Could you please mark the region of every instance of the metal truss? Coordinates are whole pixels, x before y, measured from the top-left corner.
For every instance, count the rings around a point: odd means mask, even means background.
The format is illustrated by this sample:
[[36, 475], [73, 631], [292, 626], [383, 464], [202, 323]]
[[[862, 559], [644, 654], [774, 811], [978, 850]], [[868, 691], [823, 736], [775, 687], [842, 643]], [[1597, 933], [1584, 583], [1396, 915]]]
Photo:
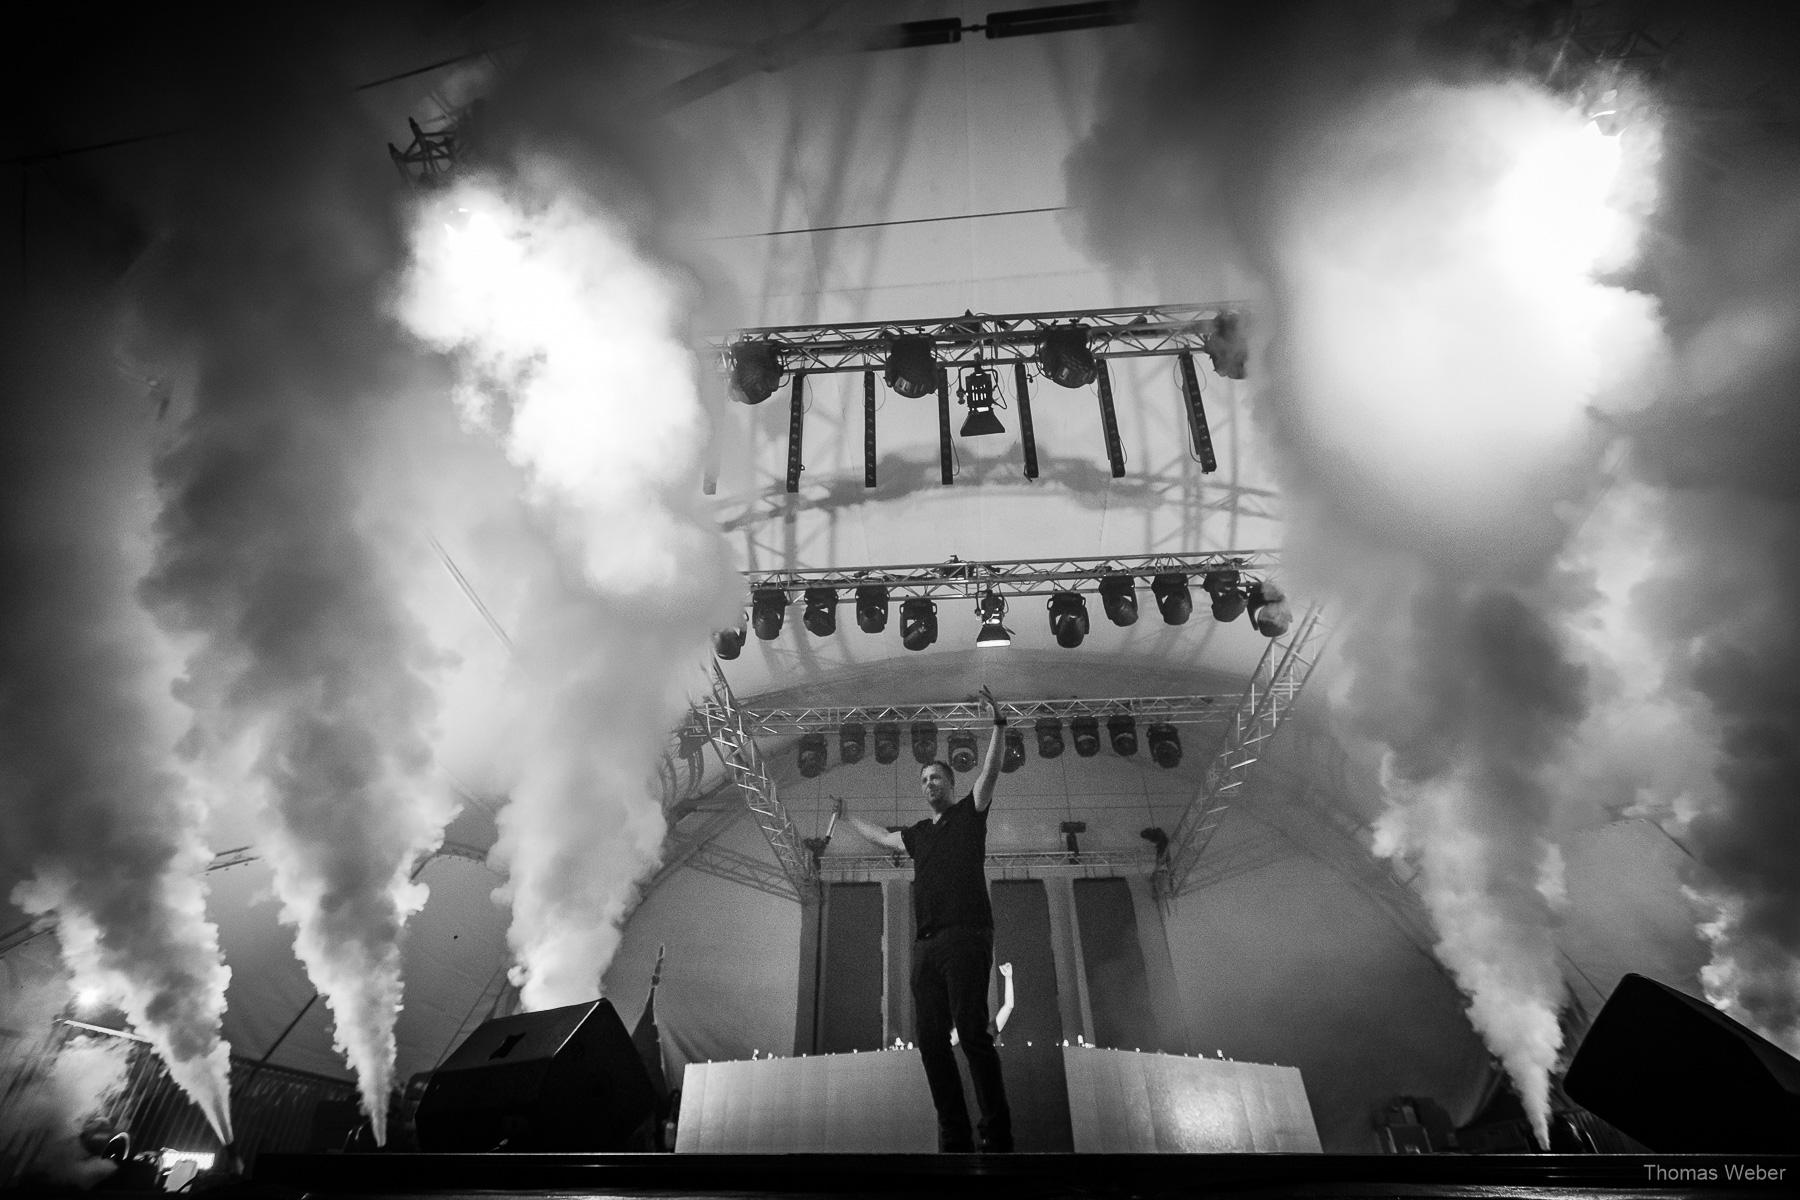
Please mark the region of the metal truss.
[[[1096, 877], [1151, 875], [1158, 861], [1153, 850], [1145, 848], [1120, 851], [1083, 851], [1072, 854], [1066, 850], [989, 853], [985, 859], [985, 869], [990, 878], [1040, 878], [1061, 875]], [[830, 855], [822, 857], [819, 864], [820, 877], [831, 883], [863, 882], [899, 878], [912, 879], [913, 871], [910, 859], [904, 854], [886, 855]]]
[[[887, 722], [905, 726], [917, 721], [930, 721], [942, 730], [986, 728], [992, 719], [984, 702], [960, 701], [913, 705], [840, 707], [740, 708], [741, 716], [750, 734], [777, 736], [834, 731], [849, 721], [868, 726]], [[1219, 703], [1222, 697], [1193, 695], [1189, 696], [1155, 696], [999, 702], [1000, 712], [1016, 726], [1047, 718], [1067, 721], [1082, 717], [1102, 718], [1125, 713], [1139, 720], [1191, 725], [1222, 723], [1231, 718], [1231, 707]], [[699, 710], [681, 733], [701, 734], [716, 718]]]
[[404, 150], [388, 142], [390, 157], [403, 180], [410, 186], [425, 188], [441, 185], [449, 181], [462, 154], [462, 142], [457, 124], [453, 122], [438, 130], [425, 130], [414, 118], [408, 117], [408, 123], [414, 138]]
[[1259, 760], [1263, 747], [1292, 710], [1323, 648], [1326, 635], [1319, 605], [1312, 605], [1285, 638], [1271, 639], [1234, 714], [1227, 738], [1208, 767], [1202, 789], [1186, 809], [1170, 839], [1166, 862], [1159, 872], [1159, 894], [1167, 901], [1189, 891], [1194, 869], [1231, 806], [1242, 794], [1252, 766]]
[[1225, 337], [1236, 337], [1237, 309], [1231, 304], [1186, 304], [1019, 314], [966, 314], [956, 317], [895, 321], [750, 328], [708, 341], [727, 372], [732, 346], [765, 344], [777, 347], [785, 371], [812, 374], [883, 370], [895, 336], [926, 336], [932, 340], [935, 359], [941, 366], [1035, 362], [1042, 339], [1054, 328], [1077, 324], [1087, 327], [1089, 347], [1096, 357], [1116, 358], [1159, 356], [1216, 349]]
[[[711, 662], [712, 696], [700, 712], [707, 732], [722, 762], [755, 817], [775, 856], [789, 889], [785, 894], [803, 902], [813, 894], [814, 873], [811, 858], [782, 803], [742, 712], [716, 659]], [[727, 854], [714, 848], [706, 853]], [[742, 866], [733, 862], [733, 870]]]
[[1274, 569], [1279, 563], [1279, 551], [1259, 549], [1200, 553], [1150, 554], [1087, 558], [969, 561], [953, 557], [946, 562], [850, 568], [794, 569], [745, 572], [751, 589], [783, 589], [791, 593], [789, 603], [802, 600], [804, 588], [835, 587], [847, 601], [858, 586], [878, 585], [887, 588], [890, 599], [921, 597], [958, 597], [974, 600], [990, 589], [1005, 596], [1044, 596], [1097, 583], [1109, 575], [1121, 573], [1143, 578], [1172, 572], [1196, 577], [1215, 570], [1236, 570], [1249, 581]]
[[[755, 889], [776, 897], [791, 901], [797, 899], [793, 881], [789, 874], [776, 865], [714, 844], [709, 843], [695, 848], [684, 863], [686, 867]], [[804, 895], [810, 898], [814, 893], [813, 884]]]

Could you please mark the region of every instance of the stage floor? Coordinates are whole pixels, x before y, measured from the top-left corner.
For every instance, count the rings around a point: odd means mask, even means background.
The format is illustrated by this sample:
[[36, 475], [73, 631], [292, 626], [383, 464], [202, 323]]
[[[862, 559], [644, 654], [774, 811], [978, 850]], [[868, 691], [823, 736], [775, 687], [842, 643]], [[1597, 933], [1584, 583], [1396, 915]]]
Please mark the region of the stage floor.
[[1431, 1155], [1124, 1154], [904, 1155], [850, 1154], [523, 1154], [446, 1155], [378, 1154], [263, 1155], [243, 1193], [264, 1198], [542, 1194], [603, 1197], [682, 1197], [869, 1196], [893, 1200], [967, 1193], [1000, 1198], [1119, 1197], [1144, 1198], [1357, 1197], [1457, 1198], [1754, 1196], [1767, 1200], [1800, 1193], [1800, 1156]]

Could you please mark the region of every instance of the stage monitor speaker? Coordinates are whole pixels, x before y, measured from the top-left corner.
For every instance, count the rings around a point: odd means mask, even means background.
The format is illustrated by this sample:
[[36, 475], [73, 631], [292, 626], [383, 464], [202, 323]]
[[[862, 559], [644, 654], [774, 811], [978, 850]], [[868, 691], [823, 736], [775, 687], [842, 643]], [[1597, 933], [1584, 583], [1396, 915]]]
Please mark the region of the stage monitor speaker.
[[1800, 1061], [1700, 1000], [1639, 975], [1626, 974], [1595, 1018], [1564, 1078], [1564, 1089], [1571, 1098], [1652, 1151], [1672, 1153], [1800, 1153]]
[[603, 999], [588, 1003], [494, 1019], [482, 1024], [434, 1073], [417, 1107], [416, 1125], [420, 1150], [431, 1152], [546, 1151], [604, 1151], [628, 1149], [633, 1132], [653, 1113], [654, 1095], [649, 1076], [612, 1004]]

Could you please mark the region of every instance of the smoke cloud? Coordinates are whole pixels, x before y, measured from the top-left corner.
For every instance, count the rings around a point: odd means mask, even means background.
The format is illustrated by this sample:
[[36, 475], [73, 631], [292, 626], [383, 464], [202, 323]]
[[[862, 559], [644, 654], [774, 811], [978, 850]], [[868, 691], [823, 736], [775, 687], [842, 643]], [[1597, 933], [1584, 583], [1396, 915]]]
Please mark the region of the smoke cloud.
[[[1541, 1144], [1547, 1144], [1548, 1082], [1561, 1050], [1557, 1014], [1565, 995], [1553, 932], [1565, 899], [1558, 833], [1592, 805], [1577, 780], [1629, 791], [1626, 807], [1670, 784], [1620, 771], [1632, 721], [1625, 703], [1667, 694], [1638, 667], [1608, 657], [1641, 634], [1624, 629], [1635, 563], [1623, 562], [1604, 534], [1655, 517], [1608, 488], [1618, 464], [1603, 454], [1625, 422], [1657, 400], [1665, 349], [1654, 300], [1606, 281], [1629, 266], [1654, 199], [1659, 127], [1647, 109], [1619, 135], [1604, 134], [1571, 99], [1545, 89], [1541, 37], [1495, 6], [1291, 5], [1262, 16], [1197, 5], [1172, 11], [1115, 66], [1117, 82], [1094, 134], [1070, 161], [1070, 193], [1086, 202], [1095, 242], [1118, 263], [1156, 266], [1170, 292], [1220, 275], [1200, 262], [1208, 256], [1251, 278], [1261, 335], [1257, 416], [1282, 474], [1289, 524], [1286, 562], [1299, 592], [1327, 603], [1342, 667], [1333, 706], [1345, 727], [1383, 750], [1386, 803], [1374, 851], [1412, 862], [1439, 936], [1437, 952], [1469, 999], [1471, 1021], [1514, 1080]], [[1596, 729], [1607, 752], [1587, 749]]]
[[414, 232], [414, 262], [397, 304], [404, 321], [423, 339], [454, 354], [459, 370], [458, 407], [465, 421], [504, 446], [536, 536], [536, 552], [512, 548], [515, 576], [501, 606], [516, 649], [496, 718], [495, 771], [508, 795], [493, 856], [509, 875], [498, 897], [512, 906], [509, 940], [525, 1007], [538, 1010], [595, 997], [639, 880], [656, 867], [665, 830], [654, 771], [701, 669], [710, 631], [728, 621], [744, 598], [727, 547], [697, 506], [699, 455], [707, 432], [686, 325], [690, 297], [679, 278], [653, 260], [602, 179], [548, 154], [525, 153], [511, 172], [472, 176], [422, 208]]
[[402, 506], [418, 468], [406, 457], [406, 413], [428, 405], [420, 362], [384, 313], [382, 287], [401, 254], [391, 179], [368, 169], [366, 148], [382, 142], [349, 105], [350, 82], [299, 50], [287, 66], [270, 66], [256, 89], [237, 79], [231, 116], [186, 141], [159, 200], [160, 242], [134, 272], [134, 351], [183, 383], [175, 398], [173, 434], [157, 457], [157, 555], [140, 595], [165, 628], [191, 646], [176, 692], [194, 714], [184, 749], [240, 813], [266, 811], [253, 836], [272, 867], [282, 921], [294, 928], [296, 954], [333, 1015], [335, 1043], [354, 1072], [377, 1138], [383, 1137], [395, 1056], [394, 1025], [402, 998], [400, 939], [407, 917], [424, 903], [427, 890], [409, 879], [416, 860], [436, 845], [453, 810], [430, 770], [438, 656], [404, 600], [406, 578], [431, 553]]
[[223, 1140], [229, 1140], [228, 1048], [220, 1036], [229, 971], [222, 965], [216, 928], [205, 916], [205, 803], [172, 758], [182, 714], [166, 690], [174, 654], [133, 598], [132, 585], [150, 560], [150, 438], [155, 412], [142, 384], [125, 378], [102, 351], [110, 331], [98, 307], [47, 287], [36, 296], [30, 320], [21, 324], [10, 430], [0, 466], [0, 669], [0, 877], [19, 881], [10, 896], [23, 910], [56, 920], [63, 957], [74, 983], [122, 1010], [150, 1042]]

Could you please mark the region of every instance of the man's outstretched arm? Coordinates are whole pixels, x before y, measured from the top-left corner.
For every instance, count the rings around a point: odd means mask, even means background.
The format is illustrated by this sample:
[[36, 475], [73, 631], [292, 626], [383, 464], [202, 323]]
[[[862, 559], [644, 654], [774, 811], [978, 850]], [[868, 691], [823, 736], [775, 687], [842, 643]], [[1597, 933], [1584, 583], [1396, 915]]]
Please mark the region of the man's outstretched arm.
[[984, 686], [980, 693], [992, 716], [994, 723], [985, 759], [972, 791], [974, 804], [978, 812], [986, 812], [993, 800], [994, 789], [999, 775], [1004, 754], [1004, 738], [1006, 722], [988, 688]]
[[891, 831], [848, 814], [846, 801], [838, 799], [838, 810], [839, 816], [847, 819], [852, 828], [868, 841], [895, 851], [905, 851], [905, 846], [901, 831]]

